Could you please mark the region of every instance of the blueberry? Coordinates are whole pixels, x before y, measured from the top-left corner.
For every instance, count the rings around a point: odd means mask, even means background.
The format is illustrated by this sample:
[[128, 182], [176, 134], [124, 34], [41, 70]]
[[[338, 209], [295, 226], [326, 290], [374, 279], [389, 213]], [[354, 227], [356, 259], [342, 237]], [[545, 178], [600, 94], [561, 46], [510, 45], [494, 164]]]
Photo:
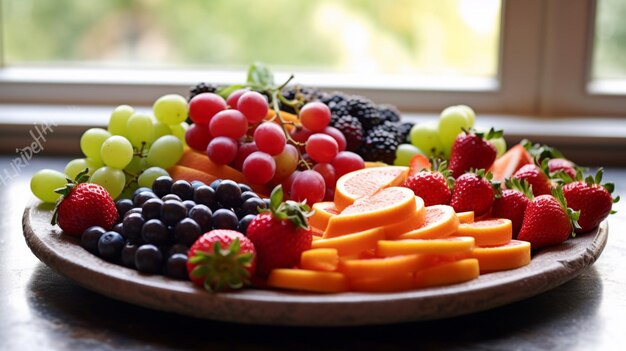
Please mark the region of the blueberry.
[[253, 214], [249, 214], [245, 216], [240, 220], [239, 221], [237, 230], [243, 234], [245, 235], [247, 231], [247, 229], [250, 223], [250, 222], [257, 216]]
[[201, 228], [193, 219], [189, 218], [185, 218], [180, 221], [174, 228], [174, 235], [176, 242], [184, 244], [190, 246], [195, 242], [202, 233]]
[[200, 227], [202, 233], [208, 232], [212, 227], [212, 212], [210, 208], [202, 204], [198, 204], [191, 209], [188, 213], [189, 218], [193, 219]]
[[242, 193], [247, 191], [252, 192], [252, 188], [248, 185], [243, 183], [238, 183], [238, 185]]
[[249, 199], [252, 198], [260, 198], [257, 194], [251, 191], [243, 191], [241, 195], [241, 201], [244, 202]]
[[140, 187], [136, 189], [133, 194], [133, 198], [135, 197], [142, 192], [152, 192], [152, 189], [151, 189], [147, 187]]
[[114, 261], [120, 258], [122, 250], [124, 246], [125, 242], [124, 238], [118, 233], [113, 231], [108, 231], [101, 236], [98, 241], [98, 252], [101, 257], [106, 260], [110, 261]]
[[227, 229], [236, 230], [238, 226], [239, 222], [238, 218], [233, 211], [226, 209], [219, 209], [213, 213], [212, 217], [213, 229]]
[[189, 200], [193, 199], [194, 191], [192, 185], [188, 182], [184, 180], [177, 180], [172, 184], [171, 189], [170, 188], [172, 194], [178, 195], [182, 200]]
[[166, 200], [163, 204], [161, 208], [161, 218], [166, 225], [170, 226], [174, 225], [187, 216], [188, 211], [182, 202], [174, 200]]
[[157, 246], [166, 244], [168, 240], [168, 231], [164, 224], [160, 220], [156, 219], [153, 219], [146, 221], [142, 228], [141, 235], [142, 240], [146, 243], [157, 245]]
[[238, 208], [241, 204], [241, 196], [242, 192], [237, 183], [231, 180], [223, 180], [218, 186], [215, 192], [218, 203], [224, 207], [231, 208]]
[[241, 210], [243, 211], [244, 215], [252, 214], [256, 214], [255, 215], [259, 213], [259, 208], [263, 209], [268, 208], [266, 204], [262, 199], [258, 198], [251, 198], [247, 200], [241, 205]]
[[141, 235], [142, 228], [145, 222], [145, 221], [141, 214], [133, 213], [134, 214], [127, 215], [123, 222], [123, 229], [124, 235], [127, 239], [135, 241], [139, 239]]
[[206, 184], [201, 181], [197, 180], [193, 180], [191, 183], [192, 186], [194, 190], [201, 186], [205, 186]]
[[163, 202], [164, 201], [171, 200], [175, 200], [180, 202], [184, 201], [177, 195], [173, 194], [167, 194], [161, 198]]
[[198, 204], [202, 204], [207, 206], [211, 208], [216, 208], [217, 202], [215, 194], [215, 190], [208, 186], [204, 185], [195, 189], [194, 194], [194, 201]]
[[157, 198], [157, 197], [151, 190], [149, 191], [145, 191], [141, 192], [135, 196], [134, 197], [133, 202], [135, 207], [140, 207], [148, 200], [153, 198]]
[[133, 214], [142, 214], [142, 208], [140, 207], [136, 207], [126, 212], [125, 216], [123, 217], [124, 219], [130, 215]]
[[187, 209], [188, 211], [196, 205], [196, 203], [194, 201], [190, 200], [185, 200], [184, 202], [183, 200], [183, 204]]
[[139, 246], [138, 245], [131, 242], [127, 242], [124, 246], [121, 253], [121, 261], [122, 265], [131, 268], [135, 269], [135, 255], [137, 250]]
[[162, 197], [170, 193], [170, 190], [173, 183], [173, 179], [171, 177], [167, 176], [161, 176], [157, 178], [153, 181], [152, 188], [154, 192], [158, 197]]
[[154, 198], [146, 201], [142, 206], [142, 215], [145, 220], [157, 219], [160, 218], [161, 208], [163, 204], [162, 200], [158, 198]]
[[175, 279], [186, 280], [188, 279], [187, 265], [187, 255], [180, 253], [176, 253], [168, 258], [166, 262], [165, 273], [167, 276]]
[[155, 245], [149, 244], [145, 244], [140, 246], [137, 250], [135, 254], [135, 266], [137, 270], [143, 273], [152, 274], [158, 273], [161, 268], [163, 259], [163, 255], [159, 249]]
[[112, 227], [112, 231], [114, 231], [118, 233], [123, 236], [124, 236], [123, 227], [123, 223], [121, 222], [116, 224]]
[[210, 187], [214, 189], [215, 190], [216, 190], [218, 186], [222, 181], [222, 179], [217, 179], [213, 181], [210, 185]]
[[98, 242], [100, 238], [106, 231], [102, 227], [96, 226], [91, 226], [84, 231], [81, 237], [81, 246], [88, 251], [97, 255], [98, 251]]
[[134, 207], [133, 205], [133, 201], [129, 199], [122, 199], [117, 201], [116, 202], [116, 207], [118, 214], [119, 218], [123, 218], [126, 213]]

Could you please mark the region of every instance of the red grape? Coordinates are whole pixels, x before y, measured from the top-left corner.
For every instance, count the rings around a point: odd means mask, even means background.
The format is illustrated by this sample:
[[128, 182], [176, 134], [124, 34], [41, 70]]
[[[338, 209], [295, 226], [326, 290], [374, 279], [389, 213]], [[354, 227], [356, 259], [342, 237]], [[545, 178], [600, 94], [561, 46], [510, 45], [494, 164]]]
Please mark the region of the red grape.
[[331, 112], [328, 106], [323, 103], [318, 101], [314, 101], [304, 105], [299, 114], [302, 125], [306, 128], [314, 132], [319, 132], [323, 130], [329, 125], [331, 117]]
[[338, 149], [340, 152], [345, 150], [347, 145], [347, 143], [346, 139], [344, 135], [341, 131], [334, 127], [330, 126], [327, 126], [322, 132], [334, 138], [338, 145]]
[[254, 132], [254, 139], [260, 151], [265, 152], [273, 156], [281, 153], [285, 147], [286, 139], [283, 129], [278, 124], [270, 122], [266, 122], [259, 125]]
[[211, 160], [215, 163], [222, 165], [228, 164], [234, 160], [237, 154], [237, 141], [231, 138], [220, 136], [216, 137], [210, 141], [207, 147], [207, 154]]
[[247, 88], [242, 88], [244, 89], [239, 89], [234, 91], [230, 94], [226, 100], [226, 103], [228, 107], [232, 109], [236, 109], [239, 98], [245, 93], [251, 91]]
[[327, 163], [317, 163], [312, 169], [317, 172], [321, 174], [324, 179], [325, 183], [328, 188], [334, 189], [336, 184], [336, 173], [334, 168], [331, 164]]
[[190, 125], [185, 134], [185, 140], [188, 146], [195, 150], [200, 151], [205, 151], [208, 145], [212, 138], [209, 132], [208, 125], [204, 124], [194, 123]]
[[212, 118], [209, 124], [209, 129], [212, 136], [223, 136], [238, 139], [245, 135], [248, 127], [248, 123], [245, 116], [240, 111], [230, 109], [229, 110], [225, 110], [218, 113]]
[[201, 93], [192, 98], [189, 104], [189, 116], [194, 123], [208, 124], [214, 115], [226, 109], [226, 103], [222, 97], [213, 93]]
[[265, 184], [271, 180], [275, 174], [276, 166], [274, 159], [269, 154], [259, 151], [257, 151], [250, 154], [243, 162], [242, 171], [247, 181], [252, 184]]
[[249, 142], [251, 143], [244, 143], [239, 146], [237, 155], [235, 159], [232, 164], [233, 167], [240, 171], [242, 170], [244, 160], [252, 153], [259, 150], [258, 149], [258, 148], [254, 142]]
[[274, 157], [276, 164], [276, 169], [274, 178], [272, 179], [272, 183], [278, 183], [290, 176], [296, 169], [298, 164], [299, 158], [298, 152], [296, 147], [290, 144], [286, 144], [282, 152]]
[[353, 152], [347, 151], [340, 151], [331, 163], [334, 167], [335, 171], [336, 179], [339, 179], [343, 175], [350, 172], [361, 169], [365, 167], [363, 159], [357, 154]]
[[319, 173], [312, 170], [307, 170], [298, 174], [294, 179], [291, 187], [290, 198], [296, 201], [306, 201], [307, 204], [312, 205], [323, 200], [324, 198], [326, 186], [325, 185], [324, 179]]
[[295, 171], [281, 182], [285, 198], [286, 199], [291, 199], [291, 189], [293, 182], [295, 179], [302, 171], [298, 170], [295, 170]]
[[245, 93], [239, 97], [237, 104], [237, 110], [241, 111], [246, 117], [249, 123], [254, 124], [259, 122], [263, 120], [267, 115], [269, 107], [266, 98], [261, 94], [255, 91], [251, 91]]
[[310, 136], [307, 141], [305, 149], [308, 155], [315, 161], [319, 163], [328, 163], [332, 161], [336, 156], [338, 152], [338, 145], [334, 138], [328, 135], [321, 133], [317, 133]]
[[300, 143], [305, 143], [307, 140], [314, 132], [311, 131], [305, 128], [294, 128], [290, 133], [293, 140]]

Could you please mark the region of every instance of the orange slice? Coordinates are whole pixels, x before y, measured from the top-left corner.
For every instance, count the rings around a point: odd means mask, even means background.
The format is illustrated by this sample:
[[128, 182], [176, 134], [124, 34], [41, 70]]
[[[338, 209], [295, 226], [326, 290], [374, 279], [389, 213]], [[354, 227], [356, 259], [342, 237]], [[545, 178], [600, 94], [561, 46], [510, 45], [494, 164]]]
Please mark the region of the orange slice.
[[414, 278], [412, 273], [395, 276], [373, 277], [363, 277], [349, 278], [348, 281], [349, 287], [351, 291], [366, 292], [373, 292], [377, 293], [390, 292], [406, 291], [414, 288]]
[[271, 271], [266, 284], [271, 287], [278, 288], [316, 292], [331, 293], [343, 292], [348, 290], [347, 278], [342, 273], [336, 272], [325, 272], [301, 269], [293, 269], [286, 268], [282, 269], [274, 269]]
[[189, 182], [196, 180], [201, 181], [206, 184], [209, 184], [218, 178], [213, 175], [191, 168], [179, 165], [174, 165], [167, 170], [170, 176], [174, 180], [185, 180]]
[[426, 207], [426, 215], [424, 225], [421, 227], [403, 234], [398, 237], [398, 239], [434, 239], [446, 237], [455, 233], [459, 225], [459, 220], [453, 208], [447, 205], [435, 205]]
[[415, 275], [415, 287], [418, 288], [447, 285], [468, 281], [477, 278], [479, 275], [479, 263], [477, 259], [469, 258], [453, 262], [444, 263], [418, 271]]
[[403, 183], [408, 173], [408, 167], [398, 166], [387, 166], [383, 167], [374, 167], [366, 168], [345, 174], [337, 180], [334, 198], [336, 208], [341, 211], [359, 198], [372, 195], [384, 188], [399, 185]]
[[334, 202], [327, 201], [329, 202], [320, 202], [313, 204], [312, 209], [314, 211], [313, 214], [309, 219], [309, 225], [323, 232], [326, 228], [329, 218], [339, 213], [335, 207]]
[[337, 249], [331, 248], [316, 248], [303, 251], [301, 255], [300, 267], [304, 269], [320, 271], [335, 271], [338, 265], [339, 257]]
[[406, 218], [412, 215], [416, 212], [416, 203], [415, 196], [412, 190], [402, 187], [390, 187], [381, 190], [373, 195], [360, 198], [344, 209], [341, 213], [330, 218], [324, 234], [324, 238], [334, 237], [357, 232], [381, 226], [388, 224], [390, 220]]
[[457, 215], [458, 218], [460, 223], [469, 223], [474, 222], [474, 211], [468, 211], [464, 212], [458, 212]]
[[478, 246], [494, 246], [503, 245], [509, 242], [512, 238], [512, 224], [510, 220], [505, 218], [493, 218], [489, 219], [481, 220], [471, 223], [464, 223], [459, 225], [456, 235], [459, 236], [470, 236], [475, 238], [476, 244]]
[[391, 219], [391, 223], [384, 226], [385, 234], [387, 239], [395, 239], [400, 235], [407, 232], [423, 226], [425, 221], [426, 215], [426, 210], [423, 199], [417, 196], [415, 197], [416, 205], [416, 211], [406, 218], [396, 221]]
[[531, 259], [531, 246], [529, 242], [516, 240], [512, 240], [505, 244], [500, 246], [480, 247], [475, 247], [469, 256], [478, 259], [481, 273], [485, 273], [513, 269], [518, 268], [529, 264]]
[[415, 272], [418, 268], [420, 263], [419, 255], [405, 255], [399, 256], [381, 258], [361, 259], [343, 259], [339, 261], [338, 271], [344, 273], [349, 278], [354, 278], [356, 277], [365, 278], [389, 277], [393, 276], [397, 277]]
[[381, 227], [375, 227], [377, 228], [369, 229], [364, 231], [332, 238], [324, 239], [325, 238], [313, 241], [311, 247], [314, 248], [332, 248], [337, 250], [339, 256], [355, 256], [372, 249], [375, 249], [378, 241], [384, 239], [386, 234], [384, 229]]
[[394, 240], [380, 240], [377, 245], [377, 254], [384, 257], [415, 254], [443, 254], [469, 252], [474, 248], [475, 241], [473, 237], [451, 237], [440, 239], [416, 239]]
[[519, 143], [511, 148], [499, 158], [495, 160], [489, 171], [493, 174], [492, 181], [501, 181], [512, 176], [516, 171], [524, 165], [533, 163], [532, 157], [525, 148]]

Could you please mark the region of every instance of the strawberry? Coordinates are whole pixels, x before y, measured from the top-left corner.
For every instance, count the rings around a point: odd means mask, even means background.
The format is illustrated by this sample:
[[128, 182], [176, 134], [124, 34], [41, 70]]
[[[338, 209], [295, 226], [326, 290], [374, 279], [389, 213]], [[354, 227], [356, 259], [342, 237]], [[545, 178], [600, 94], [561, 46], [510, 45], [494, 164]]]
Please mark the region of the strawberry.
[[420, 172], [424, 170], [430, 170], [432, 169], [432, 165], [429, 159], [425, 155], [419, 154], [414, 155], [409, 162], [409, 176], [411, 176]]
[[58, 224], [64, 233], [74, 236], [80, 237], [85, 230], [92, 226], [99, 226], [109, 231], [118, 219], [118, 213], [114, 201], [105, 188], [99, 185], [85, 182], [89, 179], [86, 169], [77, 175], [75, 181], [69, 179], [65, 187], [54, 191], [62, 195], [57, 204], [51, 222], [53, 225]]
[[447, 162], [443, 161], [437, 168], [437, 170], [425, 170], [419, 171], [407, 178], [403, 185], [404, 186], [412, 190], [415, 194], [423, 199], [426, 206], [442, 204], [446, 204], [450, 203], [451, 193], [450, 189], [454, 180], [449, 177], [450, 172], [445, 167]]
[[502, 190], [496, 194], [496, 198], [493, 205], [492, 214], [495, 217], [511, 219], [512, 225], [513, 238], [516, 239], [522, 224], [525, 211], [528, 204], [533, 196], [526, 181], [520, 181], [516, 179], [507, 179], [506, 184], [506, 189]]
[[517, 239], [530, 242], [532, 250], [561, 243], [568, 239], [573, 233], [574, 228], [579, 225], [576, 223], [579, 213], [567, 207], [567, 204], [560, 186], [552, 190], [552, 195], [545, 194], [535, 197], [528, 205], [525, 212], [521, 228], [519, 233]]
[[468, 131], [459, 134], [453, 143], [450, 157], [449, 168], [452, 174], [455, 179], [471, 169], [489, 169], [495, 160], [497, 152], [494, 146], [488, 140], [494, 138], [502, 137], [502, 131], [496, 131], [492, 128], [487, 134]]
[[450, 204], [456, 212], [474, 211], [476, 217], [486, 214], [491, 207], [494, 201], [494, 190], [490, 181], [491, 173], [485, 174], [484, 170], [479, 170], [475, 173], [466, 173], [458, 177], [455, 183], [450, 202]]
[[576, 233], [582, 233], [590, 231], [596, 228], [610, 213], [614, 213], [612, 210], [612, 204], [619, 201], [619, 196], [613, 199], [611, 194], [615, 186], [611, 183], [601, 184], [603, 170], [599, 169], [594, 177], [589, 176], [583, 180], [574, 181], [563, 186], [563, 192], [568, 204], [572, 209], [580, 211], [580, 217], [577, 222], [581, 227], [576, 229]]
[[187, 271], [190, 279], [194, 284], [204, 287], [207, 291], [219, 291], [231, 289], [238, 289], [250, 284], [250, 280], [256, 269], [256, 252], [253, 243], [242, 234], [233, 230], [218, 229], [207, 232], [198, 238], [188, 251]]
[[521, 167], [518, 171], [513, 174], [512, 178], [519, 180], [526, 180], [531, 187], [532, 192], [534, 196], [549, 194], [551, 193], [551, 187], [552, 183], [544, 170], [535, 164], [529, 164]]
[[554, 159], [549, 159], [547, 164], [548, 166], [549, 174], [552, 175], [559, 171], [563, 172], [569, 176], [570, 178], [575, 179], [576, 175], [576, 168], [575, 164], [568, 160], [563, 158], [552, 158]]
[[282, 186], [275, 187], [270, 196], [270, 208], [256, 216], [249, 224], [246, 235], [253, 243], [257, 251], [257, 275], [264, 278], [275, 268], [291, 268], [299, 263], [302, 252], [310, 248], [312, 240], [312, 233], [306, 218], [312, 214], [308, 205], [292, 201], [282, 202], [283, 196]]

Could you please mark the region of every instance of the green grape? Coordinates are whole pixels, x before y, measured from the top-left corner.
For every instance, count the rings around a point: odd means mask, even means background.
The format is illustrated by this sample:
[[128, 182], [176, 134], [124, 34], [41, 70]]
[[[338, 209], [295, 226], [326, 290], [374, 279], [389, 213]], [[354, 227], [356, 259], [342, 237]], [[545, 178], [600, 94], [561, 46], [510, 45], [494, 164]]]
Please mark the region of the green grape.
[[182, 156], [184, 149], [183, 143], [176, 137], [172, 135], [166, 135], [158, 139], [153, 143], [148, 152], [147, 161], [148, 165], [160, 167], [166, 169], [176, 164]]
[[101, 185], [103, 187], [107, 190], [113, 199], [116, 199], [122, 192], [126, 183], [126, 179], [123, 171], [121, 170], [106, 166], [104, 166], [95, 171], [93, 175], [90, 178], [90, 182]]
[[408, 166], [411, 159], [417, 154], [424, 154], [420, 149], [415, 146], [411, 144], [400, 144], [396, 151], [396, 157], [394, 161], [394, 165], [401, 166]]
[[153, 183], [155, 179], [161, 176], [169, 176], [169, 173], [165, 170], [159, 167], [150, 167], [145, 170], [139, 175], [138, 180], [138, 185], [141, 187], [147, 187], [151, 188]]
[[129, 184], [126, 187], [119, 196], [118, 199], [133, 199], [134, 192], [138, 189], [137, 182], [133, 182]]
[[96, 170], [104, 166], [104, 165], [101, 160], [102, 159], [95, 160], [91, 158], [85, 158], [85, 161], [89, 170], [88, 174], [91, 176]]
[[172, 133], [170, 126], [162, 122], [155, 120], [153, 122], [153, 131], [152, 136], [153, 140], [155, 140], [165, 135], [171, 135]]
[[133, 156], [131, 162], [123, 169], [127, 172], [133, 175], [138, 175], [144, 170], [148, 167], [147, 162], [145, 157]]
[[142, 144], [145, 144], [144, 148], [148, 146], [153, 140], [152, 136], [153, 124], [152, 118], [146, 114], [134, 113], [129, 119], [126, 126], [126, 136], [133, 146], [138, 149], [142, 149]]
[[176, 94], [168, 94], [157, 99], [153, 106], [153, 112], [157, 120], [169, 125], [179, 124], [187, 119], [188, 115], [188, 105], [187, 101], [183, 96]]
[[133, 148], [130, 142], [123, 136], [116, 135], [110, 137], [102, 144], [101, 151], [101, 157], [105, 165], [118, 169], [124, 169], [129, 164], [133, 157]]
[[182, 122], [182, 123], [169, 126], [171, 130], [171, 134], [175, 136], [182, 142], [186, 145], [185, 135], [188, 128], [189, 128], [189, 124], [185, 122]]
[[438, 130], [440, 139], [444, 148], [446, 156], [449, 156], [453, 143], [458, 135], [464, 129], [468, 131], [471, 127], [470, 121], [467, 115], [466, 109], [456, 106], [452, 106], [445, 109], [440, 116]]
[[64, 174], [55, 170], [47, 169], [42, 169], [33, 175], [30, 181], [30, 187], [33, 194], [43, 202], [54, 203], [61, 195], [53, 191], [63, 187], [67, 184], [67, 180]]
[[497, 152], [497, 156], [495, 157], [499, 157], [503, 155], [506, 151], [507, 146], [506, 143], [505, 139], [502, 137], [498, 137], [500, 138], [489, 139], [488, 141], [495, 147]]
[[427, 157], [438, 157], [443, 155], [443, 145], [440, 139], [439, 140], [438, 126], [437, 122], [431, 121], [427, 122], [419, 123], [413, 126], [410, 132], [410, 139], [411, 143], [424, 153]]
[[[66, 176], [70, 179], [74, 180], [78, 174], [87, 168], [89, 168], [86, 159], [82, 158], [78, 159], [75, 159], [69, 162], [66, 166], [64, 172]], [[92, 169], [90, 171], [93, 173]]]
[[475, 114], [474, 110], [470, 107], [466, 105], [458, 105], [457, 107], [465, 111], [466, 116], [468, 119], [470, 126], [470, 127], [474, 127], [475, 123]]
[[83, 153], [86, 157], [91, 158], [95, 161], [101, 162], [100, 149], [104, 141], [112, 135], [107, 130], [100, 128], [91, 128], [84, 132], [80, 140], [80, 146]]
[[134, 112], [134, 110], [131, 106], [125, 105], [120, 105], [114, 109], [110, 117], [108, 127], [108, 131], [113, 135], [125, 135], [126, 131], [127, 122], [130, 117]]

